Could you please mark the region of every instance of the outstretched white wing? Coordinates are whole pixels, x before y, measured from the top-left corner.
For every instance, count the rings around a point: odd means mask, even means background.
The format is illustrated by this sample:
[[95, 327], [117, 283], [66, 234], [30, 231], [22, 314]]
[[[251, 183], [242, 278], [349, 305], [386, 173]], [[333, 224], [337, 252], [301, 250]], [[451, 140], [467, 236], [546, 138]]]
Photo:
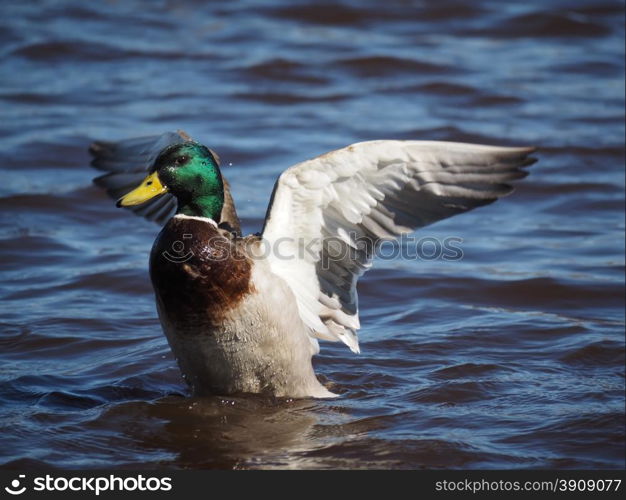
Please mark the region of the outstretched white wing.
[[311, 328], [313, 337], [334, 341], [341, 340], [355, 352], [359, 352], [356, 331], [359, 327], [356, 280], [370, 267], [378, 242], [390, 239], [440, 220], [490, 203], [512, 191], [508, 182], [523, 178], [528, 174], [520, 168], [534, 163], [535, 159], [527, 157], [535, 148], [512, 148], [433, 141], [400, 141], [382, 140], [354, 144], [293, 166], [282, 173], [274, 188], [263, 231], [263, 238], [271, 250], [268, 258], [272, 271], [286, 281], [296, 296], [301, 318]]

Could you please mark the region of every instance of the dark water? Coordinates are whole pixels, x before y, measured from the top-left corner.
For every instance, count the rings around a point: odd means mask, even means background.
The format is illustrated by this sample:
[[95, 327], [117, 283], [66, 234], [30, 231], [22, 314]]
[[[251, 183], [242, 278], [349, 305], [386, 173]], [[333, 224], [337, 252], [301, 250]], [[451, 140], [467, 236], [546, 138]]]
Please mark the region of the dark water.
[[[6, 467], [330, 468], [341, 467], [426, 468], [622, 468], [624, 458], [624, 1], [585, 0], [504, 2], [414, 1], [306, 3], [284, 2], [2, 2], [0, 8], [0, 265], [0, 461]], [[158, 227], [118, 209], [92, 184], [86, 147], [94, 138], [116, 139], [182, 128], [220, 153], [247, 230], [258, 230], [275, 177], [291, 164], [352, 142], [380, 138], [453, 140], [541, 147], [538, 164], [509, 199], [423, 230], [422, 237], [462, 237], [462, 261], [381, 259], [360, 283], [362, 355], [354, 355], [343, 345], [324, 343], [315, 364], [322, 379], [343, 397], [333, 401], [268, 401], [257, 398], [190, 399], [160, 330], [147, 273], [147, 256]]]

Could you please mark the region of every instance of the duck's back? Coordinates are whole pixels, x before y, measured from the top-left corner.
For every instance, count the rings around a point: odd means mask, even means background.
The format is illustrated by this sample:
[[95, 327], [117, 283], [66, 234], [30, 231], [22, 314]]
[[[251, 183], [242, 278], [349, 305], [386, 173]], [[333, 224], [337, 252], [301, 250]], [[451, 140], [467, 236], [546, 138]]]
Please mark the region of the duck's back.
[[269, 393], [275, 396], [304, 397], [327, 397], [332, 395], [317, 381], [310, 361], [315, 350], [299, 314], [294, 296], [287, 284], [271, 272], [265, 259], [251, 257], [262, 253], [257, 251], [261, 242], [258, 237], [239, 238], [219, 228], [209, 219], [177, 215], [168, 222], [155, 241], [150, 258], [150, 273], [162, 326], [184, 376], [195, 394]]

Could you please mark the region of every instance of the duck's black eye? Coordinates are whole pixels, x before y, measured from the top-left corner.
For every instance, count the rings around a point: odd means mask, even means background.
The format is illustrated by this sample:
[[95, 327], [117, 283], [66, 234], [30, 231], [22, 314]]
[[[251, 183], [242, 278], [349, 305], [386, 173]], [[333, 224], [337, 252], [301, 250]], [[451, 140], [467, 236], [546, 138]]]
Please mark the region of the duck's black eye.
[[189, 159], [188, 156], [184, 156], [185, 155], [178, 157], [175, 161], [175, 163], [178, 167], [187, 163]]

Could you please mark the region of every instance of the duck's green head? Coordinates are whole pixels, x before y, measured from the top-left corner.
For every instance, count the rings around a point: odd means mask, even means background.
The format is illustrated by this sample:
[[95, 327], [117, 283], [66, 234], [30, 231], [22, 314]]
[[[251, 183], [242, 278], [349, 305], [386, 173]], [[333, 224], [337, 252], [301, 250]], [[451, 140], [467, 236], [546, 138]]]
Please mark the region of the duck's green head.
[[219, 222], [220, 215], [224, 201], [224, 189], [222, 177], [216, 160], [210, 150], [201, 144], [190, 142], [170, 146], [161, 151], [155, 161], [148, 175], [139, 186], [117, 201], [117, 206], [131, 206], [143, 203], [168, 191], [178, 199], [178, 214], [206, 217]]

